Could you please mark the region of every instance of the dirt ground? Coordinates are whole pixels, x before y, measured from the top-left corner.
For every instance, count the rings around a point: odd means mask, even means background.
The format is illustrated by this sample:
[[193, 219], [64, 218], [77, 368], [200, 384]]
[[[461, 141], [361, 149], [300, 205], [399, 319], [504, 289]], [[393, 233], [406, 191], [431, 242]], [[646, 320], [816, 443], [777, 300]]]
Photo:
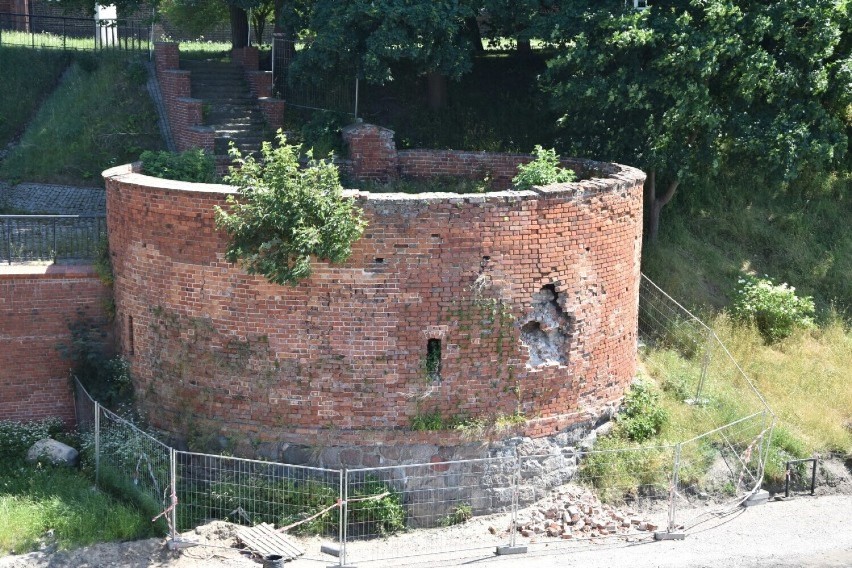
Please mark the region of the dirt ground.
[[[348, 548], [347, 563], [372, 566], [448, 566], [475, 564], [528, 567], [598, 566], [640, 568], [682, 566], [724, 568], [807, 566], [817, 568], [852, 567], [852, 475], [840, 460], [827, 460], [823, 468], [815, 497], [802, 492], [787, 499], [773, 499], [765, 505], [737, 509], [725, 514], [703, 514], [702, 507], [680, 510], [678, 519], [699, 518], [699, 524], [688, 523], [685, 540], [655, 542], [652, 535], [635, 535], [585, 540], [558, 540], [519, 538], [517, 543], [527, 545], [529, 551], [524, 555], [494, 556], [496, 546], [507, 542], [504, 527], [510, 523], [507, 515], [479, 516], [464, 524], [444, 528], [413, 531], [385, 539], [356, 543]], [[231, 567], [259, 568], [263, 561], [236, 548], [235, 525], [215, 521], [184, 536], [203, 544], [178, 551], [169, 550], [162, 539], [101, 544], [71, 551], [52, 552], [48, 550], [0, 559], [0, 568], [98, 568], [115, 567], [138, 568], [208, 568]], [[293, 539], [305, 549], [305, 556], [286, 564], [289, 568], [309, 568], [339, 564], [339, 558], [320, 553], [320, 546], [327, 543], [319, 538]], [[656, 521], [664, 520], [666, 511], [659, 507], [641, 512]]]

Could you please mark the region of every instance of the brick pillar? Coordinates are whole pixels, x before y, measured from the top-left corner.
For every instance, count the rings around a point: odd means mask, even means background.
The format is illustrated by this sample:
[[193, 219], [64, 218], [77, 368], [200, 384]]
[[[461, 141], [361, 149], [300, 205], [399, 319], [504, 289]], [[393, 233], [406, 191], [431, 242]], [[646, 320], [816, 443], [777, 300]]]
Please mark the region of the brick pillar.
[[232, 49], [231, 56], [232, 63], [242, 66], [245, 71], [255, 71], [259, 69], [259, 52], [258, 47], [250, 46], [249, 47], [237, 48]]
[[383, 182], [398, 178], [398, 161], [394, 138], [394, 132], [388, 129], [365, 123], [356, 123], [345, 128], [342, 133], [344, 141], [347, 145], [349, 150], [349, 157], [352, 163], [352, 175], [355, 179], [364, 180], [372, 180]]
[[179, 69], [179, 44], [172, 42], [155, 42], [155, 65], [158, 78], [165, 71]]

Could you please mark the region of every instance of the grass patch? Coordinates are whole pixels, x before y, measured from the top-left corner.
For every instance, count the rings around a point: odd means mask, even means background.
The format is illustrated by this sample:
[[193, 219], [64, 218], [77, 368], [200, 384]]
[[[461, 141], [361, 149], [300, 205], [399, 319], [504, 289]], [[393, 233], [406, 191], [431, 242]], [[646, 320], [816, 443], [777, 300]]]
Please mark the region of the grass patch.
[[[51, 91], [68, 63], [68, 57], [61, 52], [37, 50], [4, 46], [0, 48], [0, 74], [3, 84], [0, 100], [0, 149], [9, 143], [25, 126], [37, 109], [45, 94]], [[4, 41], [7, 34], [4, 30]]]
[[65, 80], [44, 103], [18, 145], [0, 167], [0, 178], [77, 185], [101, 185], [100, 172], [109, 167], [135, 160], [143, 150], [162, 148], [155, 110], [145, 88], [146, 70], [139, 59], [103, 54], [97, 57], [90, 54], [79, 54]]
[[[134, 539], [155, 535], [154, 525], [134, 507], [121, 502], [94, 488], [91, 480], [75, 470], [49, 466], [33, 466], [17, 460], [0, 463], [0, 554], [15, 553], [19, 554], [37, 549], [46, 539], [57, 544], [60, 550], [89, 545], [97, 542]], [[46, 537], [47, 531], [52, 531], [52, 537]]]

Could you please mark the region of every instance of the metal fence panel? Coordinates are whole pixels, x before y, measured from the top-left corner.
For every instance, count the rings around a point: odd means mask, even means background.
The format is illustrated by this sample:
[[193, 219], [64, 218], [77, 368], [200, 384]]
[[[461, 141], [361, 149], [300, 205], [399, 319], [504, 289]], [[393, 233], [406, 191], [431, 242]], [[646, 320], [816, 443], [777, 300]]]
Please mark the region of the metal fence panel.
[[[344, 496], [347, 502], [345, 533], [345, 560], [348, 564], [361, 562], [494, 548], [509, 541], [518, 462], [513, 456], [459, 461], [450, 461], [350, 470], [346, 472]], [[494, 529], [493, 533], [485, 526], [473, 538], [467, 530], [454, 530], [455, 525], [464, 525], [472, 516], [491, 515], [488, 522]], [[407, 529], [418, 529], [419, 538], [416, 542], [393, 535]]]
[[[341, 471], [207, 454], [177, 451], [175, 480], [177, 485], [176, 525], [178, 531], [186, 531], [211, 520], [223, 520], [242, 525], [269, 523], [290, 534], [302, 536], [322, 536], [336, 542], [339, 536], [340, 520], [338, 501], [341, 489]], [[318, 552], [308, 550], [307, 557]]]
[[82, 215], [0, 215], [0, 262], [11, 264], [15, 262], [74, 260], [91, 260], [97, 256], [100, 243], [106, 236], [106, 221], [104, 216]]
[[148, 51], [150, 47], [151, 28], [149, 23], [139, 20], [81, 18], [58, 16], [0, 12], [0, 45], [46, 49], [85, 50]]

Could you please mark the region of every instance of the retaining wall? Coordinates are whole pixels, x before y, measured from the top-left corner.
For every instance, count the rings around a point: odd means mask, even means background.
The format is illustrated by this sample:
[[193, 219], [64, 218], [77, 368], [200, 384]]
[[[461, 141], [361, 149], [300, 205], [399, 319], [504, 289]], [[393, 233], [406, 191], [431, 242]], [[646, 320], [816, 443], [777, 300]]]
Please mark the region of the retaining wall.
[[[348, 193], [364, 211], [368, 226], [347, 264], [314, 263], [314, 276], [294, 287], [281, 287], [251, 276], [224, 260], [226, 237], [215, 228], [213, 207], [224, 203], [229, 187], [174, 182], [141, 176], [126, 165], [106, 171], [108, 221], [116, 282], [117, 326], [123, 353], [131, 360], [138, 399], [153, 425], [168, 431], [276, 457], [294, 447], [454, 447], [465, 443], [464, 435], [454, 430], [412, 432], [411, 421], [428, 416], [480, 418], [487, 421], [520, 413], [529, 420], [515, 432], [534, 437], [551, 435], [577, 423], [592, 421], [620, 397], [635, 373], [643, 174], [637, 170], [612, 164], [577, 162], [608, 173], [603, 177], [523, 191], [494, 192], [480, 195]], [[363, 449], [358, 463], [391, 460], [385, 451]], [[428, 353], [438, 348], [440, 372], [429, 377]]]
[[60, 417], [70, 425], [74, 420], [74, 407], [72, 390], [69, 378], [70, 362], [62, 357], [58, 346], [71, 344], [71, 332], [69, 326], [85, 322], [93, 323], [102, 331], [97, 335], [105, 342], [109, 342], [109, 332], [103, 306], [110, 292], [98, 279], [91, 266], [15, 266], [0, 267], [0, 420], [39, 420], [51, 417]]

